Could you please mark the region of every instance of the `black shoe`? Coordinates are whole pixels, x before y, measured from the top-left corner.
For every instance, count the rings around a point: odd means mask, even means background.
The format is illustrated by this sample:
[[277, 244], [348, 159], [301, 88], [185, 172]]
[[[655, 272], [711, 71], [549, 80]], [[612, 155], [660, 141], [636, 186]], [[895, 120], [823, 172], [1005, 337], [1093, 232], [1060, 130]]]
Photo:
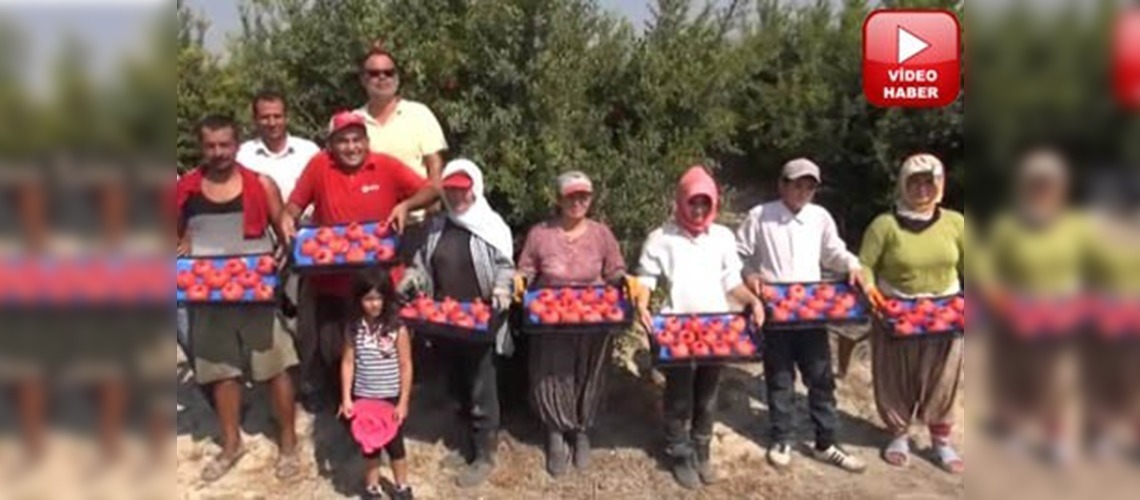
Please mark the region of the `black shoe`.
[[496, 451], [498, 442], [495, 432], [477, 432], [474, 436], [472, 442], [475, 459], [461, 471], [455, 482], [461, 488], [469, 488], [478, 486], [485, 482], [494, 469]]
[[711, 464], [710, 443], [704, 443], [702, 444], [697, 444], [695, 448], [696, 453], [695, 468], [701, 482], [707, 485], [711, 485], [717, 482], [720, 478], [714, 469]]
[[684, 456], [674, 457], [672, 472], [676, 481], [685, 489], [694, 490], [699, 488], [702, 483], [698, 473], [695, 467], [694, 458], [692, 455]]
[[558, 477], [565, 475], [569, 470], [570, 452], [569, 447], [562, 432], [558, 431], [551, 431], [548, 433], [547, 450], [547, 469], [551, 476]]
[[410, 486], [405, 486], [401, 489], [395, 489], [392, 494], [391, 497], [392, 500], [414, 500], [414, 497], [412, 489]]
[[485, 459], [477, 459], [460, 472], [456, 480], [456, 485], [461, 488], [470, 488], [478, 486], [485, 482], [493, 470], [493, 463]]
[[579, 431], [574, 434], [574, 449], [573, 458], [574, 466], [579, 469], [585, 469], [589, 467], [591, 450], [588, 436], [585, 431]]

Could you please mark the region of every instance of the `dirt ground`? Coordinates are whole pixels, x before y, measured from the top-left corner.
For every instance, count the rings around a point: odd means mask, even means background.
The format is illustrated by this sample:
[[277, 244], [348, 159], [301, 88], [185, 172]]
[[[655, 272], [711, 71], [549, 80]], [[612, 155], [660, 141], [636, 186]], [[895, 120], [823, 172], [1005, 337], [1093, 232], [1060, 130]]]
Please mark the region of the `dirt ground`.
[[[451, 405], [444, 394], [442, 377], [421, 368], [407, 430], [412, 481], [418, 499], [588, 499], [607, 498], [654, 499], [710, 498], [821, 499], [948, 499], [965, 497], [964, 479], [941, 472], [920, 455], [907, 470], [892, 470], [878, 458], [878, 448], [885, 438], [875, 415], [867, 349], [859, 348], [849, 375], [838, 383], [844, 446], [868, 462], [866, 474], [850, 475], [798, 453], [789, 471], [776, 471], [764, 460], [766, 411], [761, 365], [733, 366], [726, 370], [719, 398], [719, 415], [713, 446], [713, 461], [725, 478], [718, 484], [693, 493], [676, 486], [662, 460], [660, 436], [660, 379], [648, 366], [646, 354], [635, 341], [620, 342], [610, 374], [607, 405], [592, 436], [595, 450], [592, 467], [553, 481], [544, 471], [540, 432], [524, 406], [514, 405], [506, 411], [497, 468], [485, 486], [468, 491], [453, 487], [454, 472], [439, 465], [448, 450], [445, 444], [456, 426]], [[178, 418], [176, 497], [183, 499], [314, 499], [353, 498], [359, 493], [362, 461], [343, 427], [330, 415], [301, 414], [297, 419], [306, 471], [296, 479], [281, 483], [271, 475], [276, 449], [270, 436], [273, 428], [264, 392], [253, 389], [244, 428], [249, 454], [226, 478], [205, 486], [197, 478], [208, 457], [220, 450], [213, 440], [217, 430], [212, 415], [182, 365], [179, 401], [185, 408]], [[806, 417], [806, 399], [801, 386], [798, 401], [802, 442], [811, 443], [810, 425]], [[917, 433], [923, 452], [928, 445], [925, 433]], [[959, 404], [959, 422], [966, 417]], [[960, 429], [955, 441], [963, 443]]]

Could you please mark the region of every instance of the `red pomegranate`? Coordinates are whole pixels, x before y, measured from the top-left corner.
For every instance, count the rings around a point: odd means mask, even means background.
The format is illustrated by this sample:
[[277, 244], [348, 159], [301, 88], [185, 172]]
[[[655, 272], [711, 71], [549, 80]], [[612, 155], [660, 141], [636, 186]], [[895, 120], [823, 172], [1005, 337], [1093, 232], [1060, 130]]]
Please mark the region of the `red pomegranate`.
[[379, 247], [376, 251], [376, 260], [379, 262], [390, 262], [396, 257], [396, 250], [391, 244], [385, 243], [381, 243]]
[[178, 272], [176, 280], [177, 290], [187, 290], [197, 282], [197, 278], [193, 272], [188, 270], [185, 270]]
[[224, 264], [224, 270], [231, 275], [237, 276], [247, 270], [247, 264], [244, 258], [230, 258]]
[[328, 248], [321, 248], [316, 251], [312, 257], [314, 263], [318, 265], [328, 265], [334, 263], [335, 259], [335, 254]]
[[186, 297], [188, 301], [200, 302], [208, 300], [210, 296], [210, 290], [208, 286], [202, 283], [197, 283], [190, 287], [186, 292]]
[[336, 232], [332, 228], [326, 227], [322, 227], [317, 230], [314, 239], [321, 245], [329, 245], [337, 236]]
[[230, 281], [222, 289], [221, 294], [223, 299], [227, 301], [238, 301], [244, 298], [245, 290], [239, 283]]
[[242, 287], [253, 289], [259, 284], [260, 284], [262, 279], [261, 274], [253, 270], [248, 270], [237, 275], [236, 280]]
[[300, 251], [302, 256], [314, 258], [317, 252], [318, 252], [322, 249], [322, 245], [314, 239], [310, 238], [305, 240], [301, 243], [301, 247]]
[[191, 267], [193, 274], [194, 274], [200, 277], [205, 277], [209, 272], [213, 271], [214, 267], [212, 261], [205, 259], [200, 259], [192, 261]]
[[359, 223], [353, 222], [348, 225], [345, 230], [345, 236], [348, 240], [353, 241], [359, 241], [363, 239], [366, 233], [363, 228]]
[[413, 305], [408, 305], [401, 308], [399, 312], [399, 316], [404, 319], [409, 320], [414, 320], [419, 318], [419, 312]]
[[273, 287], [265, 283], [258, 283], [254, 289], [254, 296], [257, 301], [271, 301], [274, 297], [275, 291]]
[[274, 257], [266, 255], [258, 257], [256, 268], [257, 272], [263, 275], [270, 275], [275, 273], [277, 265]]
[[205, 280], [206, 285], [212, 289], [221, 289], [230, 281], [231, 275], [223, 270], [214, 270], [206, 275]]
[[368, 258], [367, 252], [361, 246], [352, 246], [345, 254], [345, 261], [351, 263], [358, 264], [367, 262]]

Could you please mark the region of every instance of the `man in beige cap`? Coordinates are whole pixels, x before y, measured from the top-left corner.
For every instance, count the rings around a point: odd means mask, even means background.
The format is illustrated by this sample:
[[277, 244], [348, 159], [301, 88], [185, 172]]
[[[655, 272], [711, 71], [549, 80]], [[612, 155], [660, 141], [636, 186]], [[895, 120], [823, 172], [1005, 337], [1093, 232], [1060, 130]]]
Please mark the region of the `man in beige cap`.
[[[744, 263], [745, 283], [760, 297], [763, 283], [801, 283], [822, 281], [822, 268], [847, 275], [852, 285], [862, 286], [861, 266], [858, 258], [849, 251], [838, 233], [835, 221], [825, 208], [812, 203], [821, 179], [820, 168], [810, 160], [802, 158], [785, 163], [779, 183], [780, 200], [759, 205], [751, 210], [737, 232], [738, 250]], [[838, 447], [836, 434], [838, 423], [829, 338], [826, 328], [791, 332], [765, 331], [763, 352], [771, 425], [771, 445], [766, 456], [776, 467], [786, 467], [791, 461], [791, 440], [795, 433], [793, 416], [796, 370], [797, 365], [808, 388], [809, 412], [815, 427], [816, 440], [814, 449], [816, 458], [851, 472], [861, 472], [866, 464]]]

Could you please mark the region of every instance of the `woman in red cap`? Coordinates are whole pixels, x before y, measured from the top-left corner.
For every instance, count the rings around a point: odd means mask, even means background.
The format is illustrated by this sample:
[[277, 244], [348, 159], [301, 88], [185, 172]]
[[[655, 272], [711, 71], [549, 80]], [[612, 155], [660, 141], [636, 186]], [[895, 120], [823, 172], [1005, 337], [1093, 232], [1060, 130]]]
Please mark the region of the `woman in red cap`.
[[[414, 263], [401, 282], [399, 289], [405, 295], [418, 291], [440, 300], [446, 297], [462, 302], [471, 302], [477, 299], [490, 302], [496, 313], [504, 313], [512, 303], [510, 289], [514, 269], [511, 230], [485, 199], [482, 172], [472, 161], [459, 159], [448, 163], [442, 175], [445, 211], [428, 222], [426, 244], [415, 254]], [[510, 356], [515, 349], [505, 322], [494, 332], [495, 341], [493, 345], [456, 341], [444, 338], [432, 338], [432, 345], [444, 360], [454, 398], [462, 404], [461, 416], [468, 424], [465, 449], [460, 451], [466, 465], [457, 479], [459, 487], [472, 487], [483, 483], [493, 469], [500, 417], [495, 355]]]
[[[569, 443], [574, 445], [573, 461], [577, 468], [586, 468], [589, 460], [589, 442], [587, 431], [593, 425], [604, 390], [605, 365], [612, 349], [612, 335], [535, 335], [529, 337], [529, 364], [532, 404], [547, 430], [547, 470], [554, 477], [567, 473], [571, 455]], [[594, 197], [591, 180], [583, 172], [571, 171], [557, 177], [558, 213], [553, 219], [535, 226], [529, 233], [519, 261], [519, 281], [532, 281], [543, 287], [594, 285], [623, 279], [626, 268], [618, 242], [608, 226], [587, 217]], [[525, 289], [525, 283], [516, 283], [516, 289]]]

